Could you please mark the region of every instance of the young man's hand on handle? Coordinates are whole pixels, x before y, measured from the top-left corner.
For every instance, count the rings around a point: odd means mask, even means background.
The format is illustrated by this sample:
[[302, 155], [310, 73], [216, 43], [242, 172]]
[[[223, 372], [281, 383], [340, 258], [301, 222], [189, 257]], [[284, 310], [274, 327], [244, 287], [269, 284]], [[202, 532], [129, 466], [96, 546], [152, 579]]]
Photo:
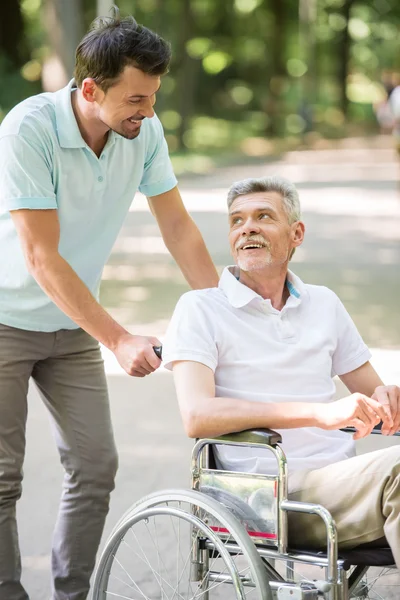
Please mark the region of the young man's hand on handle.
[[144, 377], [152, 373], [161, 365], [161, 361], [155, 352], [154, 347], [161, 347], [161, 342], [155, 337], [149, 337], [134, 335], [128, 333], [121, 336], [116, 346], [113, 351], [120, 365], [126, 372], [129, 375], [137, 377]]

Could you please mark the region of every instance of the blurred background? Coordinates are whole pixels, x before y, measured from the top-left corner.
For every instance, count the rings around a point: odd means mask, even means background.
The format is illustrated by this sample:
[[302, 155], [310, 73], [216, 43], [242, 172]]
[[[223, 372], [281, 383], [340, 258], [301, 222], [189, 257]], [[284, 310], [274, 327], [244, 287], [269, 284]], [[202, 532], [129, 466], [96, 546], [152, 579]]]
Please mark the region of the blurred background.
[[[397, 72], [400, 68], [400, 3], [396, 0], [117, 0], [122, 15], [129, 14], [170, 41], [173, 49], [171, 72], [165, 79], [157, 100], [157, 110], [165, 128], [171, 153], [197, 153], [198, 160], [175, 161], [178, 171], [207, 169], [212, 158], [221, 160], [221, 154], [241, 153], [248, 156], [263, 156], [282, 149], [317, 144], [322, 138], [335, 139], [352, 135], [372, 135], [378, 131], [374, 108], [386, 99], [388, 89], [397, 83]], [[8, 0], [2, 4], [0, 27], [0, 120], [12, 106], [29, 95], [62, 87], [72, 77], [75, 47], [97, 14], [107, 15], [112, 2], [107, 0]], [[199, 159], [200, 154], [206, 154], [206, 160]]]

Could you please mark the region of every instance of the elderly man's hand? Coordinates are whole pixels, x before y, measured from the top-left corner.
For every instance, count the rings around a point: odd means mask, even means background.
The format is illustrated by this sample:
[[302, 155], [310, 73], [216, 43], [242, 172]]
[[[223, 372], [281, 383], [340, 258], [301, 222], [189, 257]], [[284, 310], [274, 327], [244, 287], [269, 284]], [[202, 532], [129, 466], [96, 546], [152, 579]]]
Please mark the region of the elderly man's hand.
[[349, 426], [353, 427], [357, 430], [353, 437], [355, 439], [360, 439], [369, 435], [374, 427], [382, 420], [390, 430], [394, 424], [390, 414], [381, 403], [360, 393], [354, 393], [351, 395], [327, 404], [315, 404], [318, 426], [328, 430], [340, 429]]
[[394, 384], [389, 386], [379, 386], [376, 388], [374, 393], [371, 397], [382, 405], [387, 413], [390, 414], [393, 420], [393, 426], [389, 428], [387, 424], [383, 424], [382, 429], [382, 433], [385, 435], [392, 435], [400, 430], [400, 388]]

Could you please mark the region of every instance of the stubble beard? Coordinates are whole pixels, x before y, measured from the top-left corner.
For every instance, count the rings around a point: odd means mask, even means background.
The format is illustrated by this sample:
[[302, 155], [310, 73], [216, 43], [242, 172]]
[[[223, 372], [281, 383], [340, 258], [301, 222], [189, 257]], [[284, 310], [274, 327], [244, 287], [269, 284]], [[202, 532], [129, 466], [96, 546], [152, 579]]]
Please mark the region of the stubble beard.
[[140, 127], [137, 131], [129, 132], [129, 133], [121, 129], [121, 131], [120, 131], [113, 129], [114, 132], [118, 134], [122, 137], [129, 140], [132, 140], [139, 136], [140, 132]]
[[237, 264], [241, 270], [249, 272], [258, 271], [270, 266], [273, 262], [271, 254], [269, 250], [267, 256], [262, 259], [254, 257], [255, 258], [247, 257], [249, 258], [243, 257], [238, 257]]

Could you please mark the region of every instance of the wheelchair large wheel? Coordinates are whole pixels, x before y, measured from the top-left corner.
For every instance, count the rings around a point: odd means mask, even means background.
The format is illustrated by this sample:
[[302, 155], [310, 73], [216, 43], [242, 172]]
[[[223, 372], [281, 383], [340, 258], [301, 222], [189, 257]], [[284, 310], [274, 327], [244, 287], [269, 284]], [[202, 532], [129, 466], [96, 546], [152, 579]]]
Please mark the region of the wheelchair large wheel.
[[[150, 495], [133, 506], [122, 518], [114, 529], [99, 560], [93, 583], [93, 600], [246, 600], [272, 600], [265, 567], [251, 539], [242, 525], [227, 509], [212, 498], [192, 490], [173, 490]], [[221, 539], [229, 534], [229, 539]]]
[[397, 600], [399, 597], [400, 581], [400, 575], [398, 570], [394, 567], [371, 567], [360, 581], [350, 593], [350, 600]]

